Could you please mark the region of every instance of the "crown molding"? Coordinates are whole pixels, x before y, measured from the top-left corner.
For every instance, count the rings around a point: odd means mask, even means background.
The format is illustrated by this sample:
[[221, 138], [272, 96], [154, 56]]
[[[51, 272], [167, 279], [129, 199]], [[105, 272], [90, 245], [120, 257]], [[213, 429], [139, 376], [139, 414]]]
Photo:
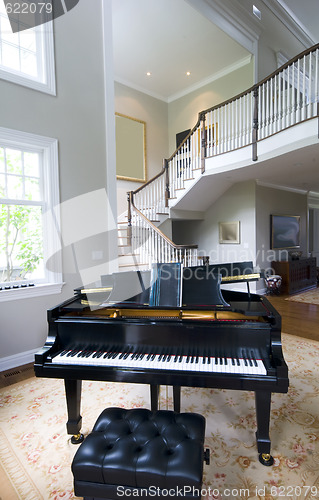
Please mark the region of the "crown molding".
[[307, 195], [308, 193], [308, 191], [303, 189], [294, 188], [292, 187], [274, 184], [262, 181], [258, 179], [257, 178], [256, 183], [259, 187], [260, 186], [274, 189], [286, 191], [296, 193], [296, 194]]
[[170, 96], [167, 100], [168, 104], [178, 99], [211, 83], [246, 65], [250, 63], [252, 58], [251, 53], [250, 55], [233, 64], [226, 67], [212, 75], [181, 91], [177, 93]]
[[168, 98], [154, 92], [150, 91], [147, 89], [141, 86], [137, 85], [133, 83], [128, 80], [122, 78], [115, 75], [114, 77], [114, 81], [118, 83], [126, 86], [149, 96], [165, 102], [168, 103]]
[[298, 19], [295, 18], [295, 16], [283, 0], [261, 0], [262, 3], [271, 10], [271, 11], [284, 25], [296, 38], [298, 41], [302, 43], [305, 48], [307, 48], [316, 44], [306, 27], [303, 26]]

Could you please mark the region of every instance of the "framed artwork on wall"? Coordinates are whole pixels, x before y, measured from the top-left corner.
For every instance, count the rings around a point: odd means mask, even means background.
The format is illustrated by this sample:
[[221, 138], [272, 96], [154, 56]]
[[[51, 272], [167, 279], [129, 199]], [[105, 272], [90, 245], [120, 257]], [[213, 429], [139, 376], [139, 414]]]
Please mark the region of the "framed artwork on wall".
[[146, 157], [146, 123], [141, 120], [117, 113], [115, 113], [116, 150], [116, 175], [118, 179], [140, 182], [146, 182], [147, 178]]
[[234, 222], [219, 222], [219, 243], [222, 244], [239, 244], [240, 242], [240, 221], [236, 221]]
[[300, 216], [280, 215], [271, 215], [270, 223], [271, 229], [271, 249], [291, 249], [300, 248]]

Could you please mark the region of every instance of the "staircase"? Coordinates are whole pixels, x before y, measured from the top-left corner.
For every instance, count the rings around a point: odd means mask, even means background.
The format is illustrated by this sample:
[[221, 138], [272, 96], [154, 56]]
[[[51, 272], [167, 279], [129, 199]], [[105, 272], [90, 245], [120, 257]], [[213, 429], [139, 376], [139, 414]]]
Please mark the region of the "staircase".
[[198, 121], [179, 147], [170, 158], [164, 160], [162, 169], [159, 174], [136, 190], [128, 193], [128, 210], [118, 223], [119, 247], [119, 270], [127, 270], [132, 268], [145, 269], [150, 268], [153, 262], [181, 262], [185, 265], [195, 265], [199, 262], [197, 245], [176, 245], [156, 227], [170, 215], [170, 211], [182, 196], [192, 188], [205, 172], [205, 161], [223, 154], [241, 149], [247, 146], [251, 146], [251, 160], [257, 161], [258, 142], [293, 126], [319, 116], [319, 43], [289, 61], [268, 77], [241, 94], [221, 104], [200, 112], [198, 116]]

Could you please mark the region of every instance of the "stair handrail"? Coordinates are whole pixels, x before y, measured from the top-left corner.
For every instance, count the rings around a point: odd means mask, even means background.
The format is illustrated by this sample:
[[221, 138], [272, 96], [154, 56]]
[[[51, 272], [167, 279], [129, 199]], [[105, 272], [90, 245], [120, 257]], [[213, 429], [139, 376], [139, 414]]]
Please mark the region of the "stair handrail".
[[134, 191], [129, 191], [128, 195], [130, 199], [129, 202], [130, 209], [128, 212], [128, 226], [131, 227], [132, 209], [144, 220], [147, 225], [148, 225], [163, 239], [172, 247], [177, 250], [197, 249], [199, 245], [195, 244], [191, 244], [183, 245], [176, 244], [166, 235], [147, 218], [134, 204]]

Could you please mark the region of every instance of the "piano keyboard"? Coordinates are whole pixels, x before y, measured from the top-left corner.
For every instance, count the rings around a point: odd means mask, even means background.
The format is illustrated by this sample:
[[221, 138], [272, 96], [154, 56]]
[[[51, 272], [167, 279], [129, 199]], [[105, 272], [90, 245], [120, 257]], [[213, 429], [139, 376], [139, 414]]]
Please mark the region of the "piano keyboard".
[[163, 354], [135, 353], [127, 351], [120, 352], [114, 351], [90, 351], [84, 350], [73, 349], [69, 350], [64, 350], [52, 358], [52, 364], [86, 366], [115, 367], [119, 369], [174, 370], [185, 372], [214, 373], [234, 374], [243, 375], [266, 375], [267, 373], [264, 363], [261, 359], [255, 359], [253, 354], [249, 357], [236, 358], [228, 357], [220, 357], [189, 355]]

